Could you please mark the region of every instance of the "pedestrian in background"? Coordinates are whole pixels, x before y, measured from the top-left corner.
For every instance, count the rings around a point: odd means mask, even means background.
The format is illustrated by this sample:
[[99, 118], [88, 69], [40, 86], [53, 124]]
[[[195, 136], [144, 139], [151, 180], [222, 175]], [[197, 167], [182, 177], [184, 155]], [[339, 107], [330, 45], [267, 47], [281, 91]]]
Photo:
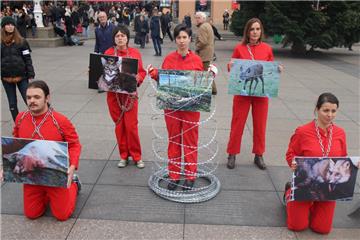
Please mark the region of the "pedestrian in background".
[[7, 97], [9, 104], [9, 108], [14, 122], [18, 113], [16, 86], [17, 86], [25, 103], [26, 103], [26, 90], [29, 80], [34, 78], [35, 74], [30, 53], [31, 50], [26, 40], [22, 38], [15, 26], [15, 20], [11, 17], [7, 16], [2, 19], [1, 26], [1, 78]]
[[223, 14], [223, 22], [224, 30], [228, 30], [228, 27], [230, 19], [230, 15], [227, 9], [226, 8]]
[[[214, 53], [214, 33], [212, 29], [212, 26], [207, 22], [206, 21], [206, 14], [203, 12], [197, 12], [195, 15], [196, 24], [198, 28], [197, 35], [195, 40], [195, 44], [196, 52], [201, 58], [204, 66], [204, 70], [207, 71], [213, 59]], [[212, 94], [215, 95], [217, 94], [217, 90], [216, 86], [215, 81], [213, 81], [212, 88]]]
[[150, 25], [151, 37], [153, 42], [155, 53], [154, 57], [155, 56], [161, 56], [162, 54], [161, 44], [161, 40], [163, 37], [162, 33], [161, 28], [160, 18], [158, 14], [158, 10], [156, 9], [153, 10], [153, 15], [150, 20]]

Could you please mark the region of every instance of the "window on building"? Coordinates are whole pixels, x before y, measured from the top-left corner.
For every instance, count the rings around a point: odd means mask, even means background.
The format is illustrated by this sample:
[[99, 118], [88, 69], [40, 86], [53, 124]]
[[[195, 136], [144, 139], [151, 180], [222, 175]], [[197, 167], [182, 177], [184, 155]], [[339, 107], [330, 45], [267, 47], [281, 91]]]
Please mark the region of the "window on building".
[[205, 12], [208, 15], [206, 16], [210, 16], [211, 12], [211, 0], [196, 0], [195, 5], [196, 3], [195, 8], [196, 12], [199, 11]]

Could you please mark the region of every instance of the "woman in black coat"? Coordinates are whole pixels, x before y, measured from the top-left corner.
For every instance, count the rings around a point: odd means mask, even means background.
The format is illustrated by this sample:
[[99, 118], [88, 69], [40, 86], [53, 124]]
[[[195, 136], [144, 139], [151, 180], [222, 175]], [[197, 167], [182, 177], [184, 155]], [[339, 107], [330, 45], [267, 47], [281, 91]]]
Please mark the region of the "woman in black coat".
[[8, 99], [10, 111], [13, 119], [15, 121], [18, 111], [16, 89], [17, 86], [25, 103], [26, 103], [26, 90], [30, 79], [33, 79], [35, 75], [30, 54], [31, 50], [26, 40], [22, 38], [19, 32], [15, 26], [15, 20], [12, 18], [7, 16], [2, 19], [1, 26], [1, 79]]

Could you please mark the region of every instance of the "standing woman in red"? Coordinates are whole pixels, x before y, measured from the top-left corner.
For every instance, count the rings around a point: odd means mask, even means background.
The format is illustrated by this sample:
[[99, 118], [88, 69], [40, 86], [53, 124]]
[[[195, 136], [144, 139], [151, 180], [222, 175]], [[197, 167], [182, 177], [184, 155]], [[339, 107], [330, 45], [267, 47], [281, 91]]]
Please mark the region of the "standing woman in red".
[[[236, 154], [240, 153], [241, 142], [244, 129], [250, 108], [252, 108], [253, 130], [253, 147], [252, 151], [255, 155], [254, 162], [260, 169], [265, 170], [266, 166], [264, 162], [263, 155], [265, 151], [265, 137], [269, 100], [267, 97], [245, 96], [237, 95], [233, 97], [233, 104], [231, 128], [229, 140], [227, 147], [228, 159], [227, 167], [232, 170], [235, 166]], [[242, 41], [235, 48], [232, 55], [232, 58], [239, 59], [270, 61], [274, 60], [272, 49], [270, 46], [262, 41], [264, 33], [262, 22], [257, 18], [252, 18], [245, 25]], [[228, 65], [228, 69], [230, 70], [232, 63], [231, 61]], [[278, 70], [282, 71], [282, 66], [280, 66]]]
[[[133, 157], [132, 158], [138, 168], [144, 168], [145, 166], [142, 160], [140, 141], [138, 131], [138, 97], [133, 95], [111, 92], [107, 92], [107, 101], [111, 117], [115, 124], [115, 132], [120, 154], [120, 160], [118, 164], [120, 168], [126, 167], [129, 157]], [[114, 28], [113, 35], [114, 46], [106, 50], [104, 54], [129, 58], [133, 58], [138, 60], [138, 74], [135, 76], [139, 87], [146, 75], [146, 72], [143, 67], [141, 55], [137, 49], [128, 47], [130, 37], [130, 33], [127, 27], [123, 25]]]
[[[286, 159], [293, 172], [296, 168], [296, 163], [294, 159], [295, 156], [314, 157], [342, 157], [347, 156], [346, 136], [344, 130], [333, 123], [339, 106], [339, 102], [335, 95], [328, 93], [324, 93], [319, 96], [314, 112], [316, 116], [314, 120], [304, 125], [297, 128], [290, 141], [286, 155]], [[328, 234], [331, 230], [336, 201], [288, 201], [286, 205], [287, 215], [287, 228], [294, 231], [302, 231], [309, 227], [315, 232], [323, 234]], [[285, 199], [288, 200], [290, 199], [291, 184], [288, 182], [285, 188]]]
[[[188, 190], [193, 188], [197, 172], [197, 157], [198, 135], [198, 127], [197, 125], [200, 119], [200, 112], [164, 110], [169, 142], [168, 147], [168, 168], [170, 181], [167, 187], [170, 190], [175, 190], [180, 183], [180, 179], [182, 152], [182, 147], [183, 145], [185, 167], [186, 179], [183, 185], [183, 190]], [[189, 49], [192, 32], [185, 24], [178, 24], [174, 30], [174, 36], [177, 46], [177, 50], [170, 53], [165, 57], [161, 69], [203, 71], [203, 64], [201, 58]], [[158, 70], [149, 65], [148, 70], [149, 74], [153, 79], [158, 80]], [[215, 66], [211, 65], [209, 69], [215, 74], [217, 70]]]

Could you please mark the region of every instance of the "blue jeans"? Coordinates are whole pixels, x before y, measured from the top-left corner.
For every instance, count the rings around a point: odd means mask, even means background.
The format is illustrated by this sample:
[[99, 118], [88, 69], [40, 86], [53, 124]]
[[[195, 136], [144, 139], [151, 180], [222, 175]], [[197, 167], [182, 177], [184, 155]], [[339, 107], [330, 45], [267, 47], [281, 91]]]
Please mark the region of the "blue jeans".
[[157, 55], [161, 55], [161, 50], [160, 37], [152, 37], [152, 39], [154, 47], [156, 54]]
[[20, 82], [16, 83], [9, 83], [5, 81], [2, 80], [3, 85], [5, 89], [6, 94], [8, 99], [10, 111], [13, 119], [15, 123], [16, 116], [18, 115], [17, 97], [16, 92], [16, 86], [18, 86], [18, 88], [25, 103], [26, 105], [26, 92], [28, 84], [28, 79], [23, 78]]

